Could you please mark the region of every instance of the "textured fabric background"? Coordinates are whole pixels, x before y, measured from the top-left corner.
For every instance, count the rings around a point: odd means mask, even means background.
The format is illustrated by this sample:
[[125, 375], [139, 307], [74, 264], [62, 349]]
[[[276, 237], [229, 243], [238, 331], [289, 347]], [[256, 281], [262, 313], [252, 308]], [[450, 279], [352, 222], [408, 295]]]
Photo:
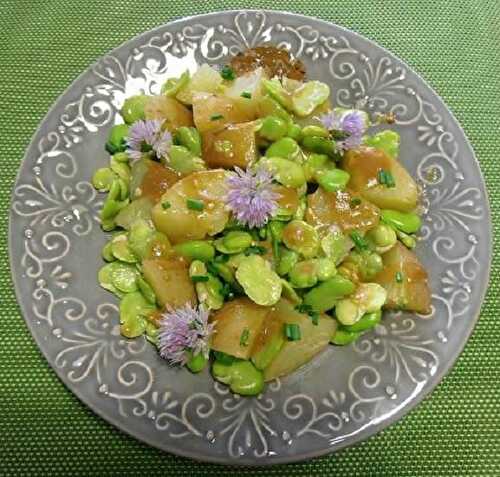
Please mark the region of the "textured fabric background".
[[[110, 49], [141, 32], [181, 16], [223, 9], [248, 7], [273, 8], [278, 2], [269, 1], [248, 2], [216, 0], [0, 0], [0, 324], [0, 475], [107, 475], [220, 476], [233, 475], [234, 468], [200, 464], [156, 451], [124, 435], [94, 415], [60, 383], [35, 346], [20, 315], [11, 284], [6, 235], [10, 194], [23, 153], [36, 127], [54, 100], [81, 71]], [[454, 112], [474, 146], [489, 188], [495, 232], [500, 233], [500, 0], [319, 0], [289, 1], [280, 8], [320, 17], [358, 31], [394, 52], [426, 78]], [[500, 251], [496, 243], [489, 291], [477, 328], [453, 371], [427, 400], [398, 424], [357, 446], [328, 457], [300, 464], [257, 470], [239, 470], [239, 475], [308, 476], [316, 475], [425, 476], [500, 476]]]

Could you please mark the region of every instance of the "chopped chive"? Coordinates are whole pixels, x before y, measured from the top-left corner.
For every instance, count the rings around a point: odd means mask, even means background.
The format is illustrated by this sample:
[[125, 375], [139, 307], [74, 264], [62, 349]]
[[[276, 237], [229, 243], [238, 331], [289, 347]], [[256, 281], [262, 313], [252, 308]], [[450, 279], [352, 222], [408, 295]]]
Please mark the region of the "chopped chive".
[[209, 281], [209, 277], [206, 275], [193, 275], [191, 278], [192, 282], [196, 283], [201, 282], [205, 282]]
[[295, 310], [301, 313], [310, 314], [308, 313], [312, 312], [312, 306], [307, 304], [301, 303], [295, 306]]
[[377, 174], [377, 177], [379, 184], [384, 185], [386, 184], [386, 174], [385, 170], [381, 169], [380, 169]]
[[384, 185], [387, 187], [395, 187], [395, 181], [393, 176], [391, 172], [381, 169], [380, 171], [379, 169], [377, 176], [379, 184]]
[[218, 255], [214, 258], [214, 262], [219, 263], [226, 263], [229, 259], [229, 255], [221, 254], [222, 255]]
[[319, 313], [317, 312], [310, 312], [309, 315], [314, 326], [317, 326], [319, 322]]
[[246, 249], [245, 248], [244, 254], [245, 256], [254, 255], [261, 255], [265, 254], [267, 250], [265, 247], [259, 246], [251, 246]]
[[214, 114], [210, 116], [210, 120], [213, 121], [219, 120], [223, 118], [224, 116], [221, 114]]
[[161, 203], [162, 208], [165, 210], [169, 209], [171, 206], [170, 202], [166, 201], [165, 201]]
[[219, 272], [216, 266], [210, 262], [208, 262], [204, 264], [206, 265], [207, 271], [213, 275], [218, 276], [219, 274]]
[[187, 208], [191, 210], [201, 211], [204, 209], [204, 205], [203, 201], [196, 199], [188, 198], [186, 201]]
[[350, 204], [351, 207], [355, 207], [361, 204], [362, 201], [361, 200], [359, 197], [355, 197], [351, 199]]
[[220, 74], [223, 79], [231, 81], [235, 79], [236, 77], [236, 75], [234, 71], [230, 66], [226, 65], [221, 69]]
[[252, 94], [249, 92], [247, 91], [245, 91], [241, 93], [241, 97], [245, 98], [250, 99], [252, 98]]
[[356, 248], [360, 250], [366, 250], [368, 247], [368, 243], [364, 237], [357, 231], [353, 231], [350, 235], [351, 238], [354, 243]]
[[403, 276], [401, 272], [399, 270], [395, 275], [395, 279], [397, 283], [402, 283], [403, 281]]
[[292, 324], [286, 323], [284, 326], [285, 334], [288, 340], [291, 341], [297, 341], [301, 339], [301, 333], [300, 326], [297, 324]]
[[212, 351], [213, 354], [215, 359], [221, 363], [228, 365], [232, 364], [236, 359], [238, 359], [233, 356], [223, 352], [217, 351]]
[[240, 339], [240, 346], [246, 347], [248, 346], [248, 342], [250, 335], [250, 330], [247, 328], [245, 328], [241, 334]]

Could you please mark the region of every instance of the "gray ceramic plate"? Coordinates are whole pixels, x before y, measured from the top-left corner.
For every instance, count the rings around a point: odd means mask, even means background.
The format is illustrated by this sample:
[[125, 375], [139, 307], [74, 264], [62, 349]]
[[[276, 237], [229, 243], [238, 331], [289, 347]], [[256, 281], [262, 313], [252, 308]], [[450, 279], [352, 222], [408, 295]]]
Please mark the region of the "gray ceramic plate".
[[[486, 192], [475, 156], [456, 120], [428, 85], [392, 54], [354, 33], [324, 21], [278, 12], [247, 11], [217, 13], [175, 21], [131, 40], [95, 63], [61, 96], [42, 123], [26, 153], [13, 194], [10, 228], [10, 254], [17, 295], [26, 321], [43, 354], [69, 389], [98, 414], [129, 434], [161, 449], [193, 458], [224, 463], [261, 465], [301, 460], [331, 452], [368, 437], [402, 417], [438, 384], [457, 358], [473, 328], [487, 284], [491, 249], [491, 228]], [[226, 387], [215, 383], [208, 373], [195, 377], [187, 371], [169, 368], [143, 339], [128, 341], [119, 336], [116, 300], [96, 284], [96, 273], [101, 264], [100, 251], [106, 239], [97, 222], [102, 199], [88, 183], [94, 170], [108, 163], [103, 145], [125, 96], [141, 91], [158, 92], [163, 80], [199, 63], [223, 64], [230, 54], [266, 42], [288, 48], [306, 64], [309, 76], [330, 83], [335, 103], [348, 107], [365, 98], [370, 111], [396, 112], [402, 140], [402, 161], [423, 186], [426, 212], [417, 253], [430, 273], [433, 296], [433, 312], [431, 318], [401, 313], [386, 316], [382, 324], [349, 348], [332, 347], [291, 376], [268, 386], [262, 397], [242, 398], [231, 394]]]

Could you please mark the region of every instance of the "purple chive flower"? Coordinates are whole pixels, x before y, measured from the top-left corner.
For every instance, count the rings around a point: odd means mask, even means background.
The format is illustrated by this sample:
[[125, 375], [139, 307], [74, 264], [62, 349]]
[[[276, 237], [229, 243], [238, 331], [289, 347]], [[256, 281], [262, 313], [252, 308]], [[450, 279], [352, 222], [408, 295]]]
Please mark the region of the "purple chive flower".
[[139, 160], [144, 152], [152, 151], [156, 154], [157, 158], [167, 155], [172, 143], [172, 137], [170, 132], [162, 130], [163, 121], [159, 120], [138, 120], [130, 127], [127, 139], [127, 152], [130, 158], [134, 160]]
[[206, 357], [208, 357], [209, 348], [208, 341], [213, 331], [214, 325], [208, 323], [209, 312], [201, 307], [197, 307], [193, 308], [189, 303], [182, 307], [164, 312], [160, 321], [159, 338], [159, 353], [161, 357], [167, 360], [172, 364], [186, 364], [189, 359], [188, 351], [195, 355], [202, 353]]
[[275, 214], [278, 208], [277, 200], [281, 195], [273, 191], [272, 186], [272, 176], [270, 172], [262, 166], [255, 169], [245, 171], [239, 168], [235, 168], [237, 174], [233, 174], [225, 181], [228, 188], [228, 193], [226, 197], [226, 203], [229, 209], [235, 217], [237, 221], [251, 228], [264, 226], [271, 216]]
[[331, 110], [329, 113], [322, 115], [319, 119], [323, 126], [330, 131], [337, 131], [347, 134], [346, 138], [337, 141], [337, 148], [339, 152], [343, 152], [348, 149], [352, 149], [358, 147], [362, 141], [362, 136], [366, 129], [363, 116], [360, 111], [351, 111], [347, 113], [337, 113]]

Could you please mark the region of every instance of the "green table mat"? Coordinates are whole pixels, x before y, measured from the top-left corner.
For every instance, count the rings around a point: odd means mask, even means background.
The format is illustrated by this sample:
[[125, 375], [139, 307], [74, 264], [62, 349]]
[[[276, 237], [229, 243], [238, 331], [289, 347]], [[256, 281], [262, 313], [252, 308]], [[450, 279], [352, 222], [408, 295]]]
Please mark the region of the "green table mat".
[[[10, 193], [26, 146], [46, 111], [70, 82], [99, 56], [137, 34], [175, 18], [217, 10], [248, 7], [251, 2], [215, 0], [0, 0], [0, 227], [0, 337], [0, 475], [108, 475], [217, 476], [234, 475], [234, 468], [201, 464], [157, 451], [121, 433], [92, 413], [63, 386], [39, 352], [25, 326], [13, 292], [8, 263], [7, 233]], [[280, 3], [280, 8], [326, 19], [361, 33], [395, 53], [429, 81], [453, 111], [474, 146], [489, 188], [495, 234], [500, 232], [500, 2], [496, 0], [342, 0], [311, 0]], [[500, 476], [500, 249], [495, 244], [491, 283], [478, 326], [454, 369], [427, 400], [396, 425], [358, 445], [331, 456], [291, 466], [238, 470], [240, 475], [307, 476], [317, 475], [424, 476]], [[252, 8], [276, 8], [276, 1], [254, 1]]]

